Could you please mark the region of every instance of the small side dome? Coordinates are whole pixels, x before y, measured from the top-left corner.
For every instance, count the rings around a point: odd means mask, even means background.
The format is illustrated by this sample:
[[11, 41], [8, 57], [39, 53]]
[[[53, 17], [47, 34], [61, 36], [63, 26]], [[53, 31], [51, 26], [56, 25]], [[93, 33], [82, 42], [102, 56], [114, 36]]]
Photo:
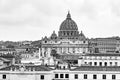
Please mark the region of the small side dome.
[[85, 40], [86, 38], [82, 31], [81, 32], [79, 35], [79, 39], [81, 40]]
[[49, 40], [46, 35], [43, 39], [44, 40]]
[[53, 39], [57, 39], [57, 35], [54, 30], [50, 38]]

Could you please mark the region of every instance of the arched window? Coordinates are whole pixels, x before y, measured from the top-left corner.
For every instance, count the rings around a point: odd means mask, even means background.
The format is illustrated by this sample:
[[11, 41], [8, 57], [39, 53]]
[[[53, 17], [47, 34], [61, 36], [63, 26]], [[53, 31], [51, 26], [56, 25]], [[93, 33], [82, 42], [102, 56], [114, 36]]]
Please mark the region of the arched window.
[[67, 35], [65, 33], [64, 31], [64, 35]]
[[72, 31], [71, 33], [71, 37], [73, 35]]
[[110, 66], [112, 66], [112, 62], [110, 62]]
[[97, 62], [94, 62], [94, 66], [97, 66]]
[[44, 42], [47, 43], [47, 41]]
[[115, 62], [115, 66], [119, 65], [117, 64], [119, 63]]
[[102, 66], [102, 62], [99, 62], [99, 65]]
[[69, 36], [69, 32], [67, 32], [67, 36]]
[[92, 62], [89, 62], [89, 65], [92, 66]]
[[105, 61], [104, 66], [107, 66], [107, 62], [106, 63]]

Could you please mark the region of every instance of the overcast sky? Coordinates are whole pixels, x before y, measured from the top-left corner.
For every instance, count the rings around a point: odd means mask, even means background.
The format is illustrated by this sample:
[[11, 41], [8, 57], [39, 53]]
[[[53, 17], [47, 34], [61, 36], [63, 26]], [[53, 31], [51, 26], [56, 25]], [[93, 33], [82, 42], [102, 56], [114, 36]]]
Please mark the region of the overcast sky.
[[120, 0], [0, 0], [0, 40], [4, 40], [4, 41], [8, 40], [11, 41], [30, 40], [40, 40], [42, 37], [47, 36], [49, 37], [53, 31], [54, 29], [58, 34], [59, 27], [63, 20], [65, 20], [68, 10], [70, 11], [72, 19], [76, 22], [79, 30], [80, 31], [82, 30], [86, 37], [90, 38], [103, 37], [120, 36]]

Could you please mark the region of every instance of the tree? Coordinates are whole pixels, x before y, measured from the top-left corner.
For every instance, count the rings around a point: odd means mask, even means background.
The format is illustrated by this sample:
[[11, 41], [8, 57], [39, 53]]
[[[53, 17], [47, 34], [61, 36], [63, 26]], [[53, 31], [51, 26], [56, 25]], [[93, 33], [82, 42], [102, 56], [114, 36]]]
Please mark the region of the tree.
[[59, 58], [60, 55], [56, 53], [58, 52], [56, 50], [52, 50], [51, 52], [51, 56], [56, 57], [54, 58]]
[[95, 53], [99, 53], [99, 49], [97, 48], [95, 48]]
[[15, 48], [13, 47], [15, 46], [10, 44], [5, 47], [7, 48]]

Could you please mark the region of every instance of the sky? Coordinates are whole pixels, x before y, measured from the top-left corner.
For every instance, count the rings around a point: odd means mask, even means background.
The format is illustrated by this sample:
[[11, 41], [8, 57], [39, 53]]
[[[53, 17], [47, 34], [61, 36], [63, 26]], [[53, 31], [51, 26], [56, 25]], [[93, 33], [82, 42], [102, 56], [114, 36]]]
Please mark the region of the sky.
[[12, 41], [32, 40], [39, 40], [43, 37], [45, 36], [50, 37], [53, 31], [55, 30], [56, 33], [58, 33], [60, 25], [66, 18], [68, 11], [69, 9], [72, 18], [76, 23], [78, 27], [79, 31], [83, 31], [84, 35], [89, 38], [108, 37], [116, 36], [120, 36], [120, 0], [0, 0], [0, 40], [7, 41], [7, 40]]

